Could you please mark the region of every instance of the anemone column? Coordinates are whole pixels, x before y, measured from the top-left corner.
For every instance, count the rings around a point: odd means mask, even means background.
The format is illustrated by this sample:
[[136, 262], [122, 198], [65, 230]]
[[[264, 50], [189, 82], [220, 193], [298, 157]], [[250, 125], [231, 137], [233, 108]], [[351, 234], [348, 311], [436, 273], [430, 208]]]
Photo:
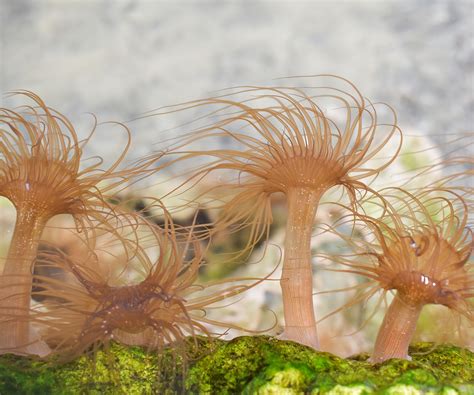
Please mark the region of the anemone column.
[[423, 304], [411, 304], [401, 298], [398, 292], [390, 306], [385, 316], [378, 334], [375, 345], [373, 355], [371, 359], [372, 362], [381, 362], [392, 358], [409, 359], [408, 352], [408, 348], [416, 328], [417, 323]]
[[292, 188], [287, 192], [288, 210], [288, 216], [286, 228], [285, 250], [282, 276], [280, 281], [284, 306], [285, 330], [283, 337], [292, 340], [296, 339], [304, 344], [317, 349], [319, 345], [313, 303], [313, 290], [311, 252], [311, 238], [314, 219], [320, 197], [320, 193], [308, 188]]
[[30, 303], [32, 284], [32, 272], [37, 253], [39, 241], [46, 222], [46, 218], [30, 208], [17, 208], [17, 216], [15, 229], [1, 279], [0, 296], [0, 303], [1, 315], [5, 317], [6, 321], [0, 323], [0, 348], [8, 352], [8, 350], [42, 355], [48, 353], [49, 349], [46, 345], [38, 342], [30, 331], [29, 314], [28, 307]]

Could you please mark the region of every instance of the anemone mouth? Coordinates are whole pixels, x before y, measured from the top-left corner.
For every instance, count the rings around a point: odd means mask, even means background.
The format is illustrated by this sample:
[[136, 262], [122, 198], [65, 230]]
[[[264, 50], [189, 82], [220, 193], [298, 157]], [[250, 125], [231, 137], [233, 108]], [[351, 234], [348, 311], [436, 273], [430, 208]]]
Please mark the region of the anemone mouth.
[[138, 335], [143, 333], [146, 329], [151, 328], [152, 328], [152, 326], [146, 322], [142, 322], [138, 325], [135, 321], [133, 324], [129, 324], [126, 320], [122, 322], [118, 325], [117, 325], [115, 329], [118, 329], [127, 333], [134, 335]]
[[111, 302], [111, 308], [116, 309], [131, 310], [142, 307], [151, 302], [155, 303], [158, 301], [165, 304], [169, 304], [175, 300], [179, 300], [176, 296], [170, 295], [161, 289], [159, 285], [152, 286], [153, 284], [149, 285], [144, 282], [136, 284], [116, 287], [106, 287], [105, 290], [109, 291], [103, 293], [102, 298], [105, 302]]
[[38, 155], [23, 153], [24, 157], [19, 156], [16, 161], [0, 168], [0, 194], [8, 199], [18, 208], [26, 205], [39, 207], [41, 211], [46, 211], [50, 214], [54, 214], [71, 211], [77, 204], [80, 199], [81, 192], [86, 191], [88, 186], [84, 186], [78, 178], [78, 169], [79, 157], [67, 158], [67, 152], [64, 153], [65, 158], [48, 158], [45, 153]]
[[442, 286], [442, 282], [419, 271], [404, 271], [399, 273], [390, 283], [389, 288], [397, 290], [402, 300], [411, 305], [419, 305], [433, 303], [439, 300], [438, 296], [444, 293], [448, 293], [448, 290]]
[[119, 329], [128, 333], [136, 334], [143, 332], [147, 328], [151, 326], [149, 317], [145, 314], [144, 310], [139, 308], [134, 310], [125, 309], [121, 309], [113, 314], [106, 316], [102, 322], [105, 327], [109, 326], [114, 329]]
[[74, 193], [75, 189], [70, 184], [56, 187], [40, 182], [17, 180], [1, 185], [2, 191], [0, 195], [5, 197], [10, 200], [17, 209], [22, 208], [29, 208], [34, 211], [41, 212], [45, 212], [50, 215], [53, 215], [68, 212], [78, 212], [82, 206], [82, 201], [78, 195]]
[[286, 192], [291, 188], [305, 188], [315, 190], [324, 191], [341, 182], [346, 173], [346, 171], [342, 163], [337, 160], [328, 160], [317, 157], [305, 156], [296, 156], [287, 159], [282, 163], [277, 164], [266, 171], [263, 177], [266, 181], [267, 185], [267, 189], [271, 191]]
[[468, 316], [472, 315], [472, 307], [469, 307], [469, 303], [463, 293], [463, 288], [459, 289], [446, 279], [437, 279], [429, 276], [421, 272], [415, 271], [406, 271], [397, 275], [392, 281], [388, 288], [397, 290], [397, 294], [403, 302], [410, 306], [422, 306], [428, 304], [436, 304], [445, 306], [464, 315]]

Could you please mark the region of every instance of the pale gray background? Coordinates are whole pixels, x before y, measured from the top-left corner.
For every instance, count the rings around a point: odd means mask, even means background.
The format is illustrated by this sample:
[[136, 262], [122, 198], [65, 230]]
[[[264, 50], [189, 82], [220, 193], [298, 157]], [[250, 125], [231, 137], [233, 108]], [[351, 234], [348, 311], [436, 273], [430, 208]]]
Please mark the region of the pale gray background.
[[[238, 84], [269, 83], [272, 78], [292, 75], [334, 73], [350, 78], [370, 100], [389, 102], [397, 111], [405, 133], [423, 132], [437, 137], [438, 143], [447, 135], [473, 131], [473, 72], [474, 3], [470, 1], [385, 1], [381, 0], [351, 1], [236, 1], [54, 0], [0, 0], [0, 92], [21, 88], [36, 91], [51, 105], [71, 117], [80, 131], [87, 131], [91, 123], [85, 112], [93, 112], [102, 120], [125, 120], [152, 108], [208, 95], [212, 91]], [[148, 152], [160, 126], [154, 119], [136, 126], [137, 155]], [[92, 149], [103, 155], [113, 155], [114, 149], [104, 137]], [[2, 97], [2, 104], [10, 105], [11, 101]]]

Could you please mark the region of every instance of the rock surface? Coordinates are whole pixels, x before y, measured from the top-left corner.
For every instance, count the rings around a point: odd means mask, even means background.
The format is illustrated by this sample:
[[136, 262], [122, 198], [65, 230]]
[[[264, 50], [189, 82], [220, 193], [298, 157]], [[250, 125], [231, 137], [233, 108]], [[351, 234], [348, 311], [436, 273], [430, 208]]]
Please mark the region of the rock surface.
[[[333, 395], [358, 394], [440, 394], [449, 395], [474, 393], [474, 353], [451, 345], [434, 345], [430, 343], [418, 343], [411, 347], [412, 361], [392, 360], [374, 365], [366, 362], [368, 355], [361, 355], [348, 359], [343, 359], [327, 353], [314, 351], [301, 345], [264, 336], [240, 337], [228, 342], [199, 339], [197, 349], [195, 343], [189, 342], [185, 353], [169, 349], [160, 357], [137, 348], [129, 348], [113, 344], [107, 354], [101, 351], [97, 353], [94, 361], [84, 357], [66, 364], [60, 364], [10, 355], [0, 356], [0, 394], [172, 394], [176, 393], [203, 394], [329, 394]], [[182, 362], [185, 354], [187, 363]]]

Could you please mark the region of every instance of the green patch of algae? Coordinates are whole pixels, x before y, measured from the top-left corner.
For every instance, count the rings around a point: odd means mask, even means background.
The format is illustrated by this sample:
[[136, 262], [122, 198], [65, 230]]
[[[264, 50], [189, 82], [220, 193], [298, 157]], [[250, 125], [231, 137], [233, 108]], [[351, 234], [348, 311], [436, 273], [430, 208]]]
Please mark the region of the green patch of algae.
[[157, 375], [158, 357], [145, 353], [139, 348], [128, 348], [113, 344], [109, 353], [98, 352], [94, 360], [82, 357], [71, 363], [63, 364], [42, 361], [32, 358], [24, 358], [10, 355], [0, 357], [0, 394], [117, 394], [126, 393], [133, 394], [152, 393], [155, 385]]
[[[183, 378], [186, 373], [188, 366], [220, 344], [218, 340], [210, 341], [204, 338], [197, 338], [195, 342], [189, 338], [184, 347], [167, 349], [160, 355], [146, 351], [139, 347], [126, 347], [113, 342], [106, 351], [102, 350], [96, 352], [93, 358], [83, 356], [70, 363], [61, 363], [54, 361], [43, 361], [37, 358], [30, 358], [11, 355], [0, 355], [0, 395], [13, 395], [34, 394], [43, 395], [108, 394], [112, 395], [119, 394], [161, 394], [165, 395], [185, 392]], [[188, 363], [183, 363], [184, 358]]]
[[[474, 353], [451, 345], [435, 345], [428, 343], [418, 343], [411, 348], [412, 361], [393, 360], [373, 365], [367, 362], [367, 354], [348, 359], [342, 359], [327, 353], [317, 352], [296, 343], [261, 336], [257, 337], [240, 337], [229, 342], [198, 339], [198, 343], [187, 342], [185, 351], [169, 349], [160, 357], [136, 347], [126, 347], [113, 344], [107, 353], [99, 351], [93, 361], [84, 356], [65, 365], [9, 355], [0, 356], [0, 394], [173, 394], [177, 393], [204, 394], [268, 394], [355, 395], [372, 394], [395, 395], [440, 394], [446, 395], [474, 394]], [[186, 363], [182, 362], [186, 354]]]
[[450, 388], [457, 393], [474, 393], [474, 387], [468, 384], [474, 382], [474, 353], [453, 346], [445, 345], [435, 347], [431, 344], [421, 343], [411, 348], [412, 361], [400, 360], [393, 360], [373, 365], [367, 362], [367, 355], [352, 359], [342, 359], [327, 353], [316, 352], [308, 348], [295, 343], [281, 341], [266, 337], [241, 337], [222, 345], [216, 352], [203, 358], [195, 364], [188, 374], [187, 388], [195, 393], [210, 393], [229, 394], [242, 392], [246, 394], [330, 394], [334, 395], [379, 393], [384, 394], [408, 394], [408, 388], [415, 393], [449, 393]]

